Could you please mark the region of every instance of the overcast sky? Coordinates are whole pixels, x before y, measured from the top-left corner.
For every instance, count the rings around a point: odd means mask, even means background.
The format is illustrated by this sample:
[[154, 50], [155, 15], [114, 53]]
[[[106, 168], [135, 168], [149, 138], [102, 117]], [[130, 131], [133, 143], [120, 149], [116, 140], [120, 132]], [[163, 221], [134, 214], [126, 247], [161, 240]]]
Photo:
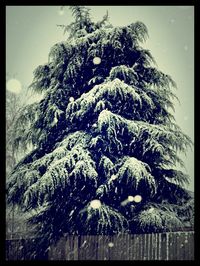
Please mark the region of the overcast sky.
[[[194, 142], [194, 8], [189, 6], [91, 6], [91, 15], [95, 21], [100, 20], [108, 9], [111, 24], [112, 22], [113, 26], [124, 26], [137, 21], [142, 21], [147, 26], [149, 33], [149, 38], [143, 46], [150, 50], [156, 61], [159, 69], [165, 73], [171, 75], [177, 84], [178, 88], [175, 92], [181, 103], [175, 102], [175, 116], [177, 124], [180, 126], [184, 133], [188, 134]], [[47, 62], [50, 49], [55, 43], [65, 40], [68, 37], [63, 35], [63, 30], [55, 25], [60, 24], [69, 24], [72, 20], [71, 14], [67, 7], [61, 12], [59, 6], [6, 6], [6, 70], [10, 78], [17, 78], [25, 88], [32, 82], [33, 74], [33, 70], [39, 65]], [[182, 155], [186, 168], [186, 172], [190, 175], [191, 179], [189, 189], [194, 191], [194, 152], [188, 149], [187, 156]]]

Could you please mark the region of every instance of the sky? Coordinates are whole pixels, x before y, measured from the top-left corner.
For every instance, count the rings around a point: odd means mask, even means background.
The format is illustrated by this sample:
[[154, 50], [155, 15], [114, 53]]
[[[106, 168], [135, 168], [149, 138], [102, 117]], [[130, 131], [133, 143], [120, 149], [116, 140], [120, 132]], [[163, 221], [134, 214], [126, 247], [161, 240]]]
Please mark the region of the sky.
[[[180, 103], [175, 101], [175, 111], [174, 115], [177, 123], [186, 134], [194, 141], [194, 6], [89, 6], [91, 9], [91, 15], [94, 21], [101, 20], [108, 10], [110, 21], [113, 26], [125, 26], [137, 21], [141, 21], [148, 27], [149, 37], [142, 46], [150, 51], [156, 61], [158, 69], [171, 76], [177, 85], [178, 89], [173, 92], [178, 96]], [[67, 25], [71, 23], [72, 17], [67, 5], [62, 12], [59, 6], [6, 6], [6, 71], [10, 79], [17, 79], [22, 84], [23, 92], [30, 85], [33, 79], [33, 71], [37, 66], [48, 62], [48, 54], [51, 48], [55, 43], [63, 41], [67, 39], [67, 35], [63, 35], [63, 30], [56, 25], [62, 24]], [[194, 192], [194, 147], [193, 150], [188, 149], [187, 155], [180, 155], [185, 163], [185, 169], [182, 169], [189, 175], [191, 179], [188, 189]], [[34, 101], [37, 97], [31, 99]]]

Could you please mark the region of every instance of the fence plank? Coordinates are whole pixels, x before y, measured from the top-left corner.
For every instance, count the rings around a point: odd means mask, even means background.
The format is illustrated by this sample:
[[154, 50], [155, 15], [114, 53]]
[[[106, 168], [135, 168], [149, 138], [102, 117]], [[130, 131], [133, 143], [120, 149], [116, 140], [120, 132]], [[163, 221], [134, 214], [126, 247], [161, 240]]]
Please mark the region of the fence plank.
[[97, 259], [100, 260], [109, 260], [109, 251], [108, 246], [109, 248], [108, 244], [110, 243], [110, 236], [100, 236], [98, 242], [98, 250]]
[[87, 241], [86, 236], [82, 235], [84, 236], [80, 236], [79, 238], [79, 242], [78, 255], [79, 261], [80, 259], [84, 260], [85, 258], [85, 250], [87, 247]]
[[179, 237], [180, 249], [180, 256], [181, 260], [184, 260], [185, 258], [185, 245], [184, 241], [185, 243], [185, 238], [183, 233], [181, 232]]
[[169, 233], [169, 241], [168, 245], [169, 253], [169, 260], [173, 260], [174, 256], [174, 253], [175, 255], [177, 251], [176, 242], [175, 235], [174, 237], [173, 233]]
[[[123, 234], [115, 236], [75, 236], [73, 235], [61, 238], [56, 245], [52, 245], [49, 250], [48, 259], [51, 260], [194, 260], [194, 232], [174, 232], [150, 234], [133, 235]], [[25, 260], [30, 259], [28, 254], [31, 247], [34, 247], [35, 243], [34, 239], [14, 239], [10, 240], [6, 240], [6, 260]]]
[[86, 244], [84, 246], [84, 259], [89, 260], [96, 260], [97, 246], [98, 248], [96, 236], [90, 235], [92, 236], [85, 236], [85, 238], [84, 238], [86, 242]]
[[190, 232], [188, 235], [188, 240], [189, 250], [188, 255], [189, 255], [187, 259], [190, 260], [194, 260], [195, 255], [194, 248], [194, 232]]
[[194, 250], [194, 232], [187, 232], [189, 233], [185, 234], [185, 238], [184, 242], [185, 246], [185, 259], [190, 260], [194, 260], [194, 255], [195, 257]]
[[157, 247], [156, 243], [157, 245], [156, 241], [157, 243], [157, 234], [152, 234], [151, 241], [152, 255], [152, 260], [156, 260], [157, 256], [157, 251], [156, 253], [157, 249], [156, 247]]

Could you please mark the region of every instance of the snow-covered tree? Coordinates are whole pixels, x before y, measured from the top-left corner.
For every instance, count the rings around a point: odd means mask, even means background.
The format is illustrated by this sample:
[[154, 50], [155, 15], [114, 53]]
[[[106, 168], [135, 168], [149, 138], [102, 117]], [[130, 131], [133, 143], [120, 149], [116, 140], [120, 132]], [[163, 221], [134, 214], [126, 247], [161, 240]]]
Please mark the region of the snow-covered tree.
[[68, 34], [67, 40], [56, 44], [51, 48], [47, 63], [36, 68], [31, 89], [44, 93], [44, 98], [39, 102], [26, 106], [16, 124], [15, 131], [16, 135], [15, 146], [26, 148], [29, 143], [35, 148], [17, 164], [7, 181], [8, 201], [20, 205], [22, 210], [28, 213], [30, 222], [38, 225], [38, 232], [48, 244], [58, 239], [64, 234], [106, 234], [152, 232], [175, 230], [184, 226], [185, 214], [189, 221], [191, 214], [190, 196], [184, 186], [190, 178], [176, 167], [178, 162], [183, 167], [183, 162], [177, 154], [185, 151], [192, 144], [190, 138], [184, 134], [176, 123], [170, 108], [174, 110], [173, 101], [176, 97], [172, 90], [176, 85], [172, 78], [158, 70], [150, 51], [143, 49], [141, 44], [148, 36], [147, 27], [141, 22], [136, 22], [124, 27], [113, 27], [108, 21], [108, 13], [103, 17], [102, 21], [95, 23], [91, 20], [88, 6], [70, 6], [75, 21], [67, 26], [62, 26]]
[[[6, 93], [6, 174], [7, 176], [19, 160], [19, 158], [23, 156], [23, 151], [21, 150], [17, 150], [15, 149], [15, 145], [13, 139], [15, 135], [15, 125], [16, 121], [18, 118], [20, 113], [25, 106], [26, 106], [27, 102], [31, 96], [26, 93], [22, 92], [21, 94], [10, 91], [7, 88]], [[6, 81], [9, 82], [9, 79]]]
[[[24, 150], [20, 149], [16, 150], [13, 138], [15, 134], [15, 123], [24, 107], [26, 106], [32, 95], [31, 91], [26, 92], [25, 90], [20, 91], [16, 90], [16, 82], [17, 80], [10, 77], [10, 74], [7, 74], [6, 80], [7, 84], [12, 84], [12, 86], [7, 85], [6, 94], [6, 178], [10, 174], [16, 164], [24, 155]], [[19, 206], [11, 204], [6, 208], [6, 226], [10, 231], [8, 236], [10, 237], [10, 234], [15, 233], [20, 228], [17, 228], [21, 219], [24, 222], [22, 215], [19, 211]]]
[[16, 155], [12, 140], [13, 140], [13, 134], [14, 124], [18, 114], [17, 110], [18, 111], [19, 111], [21, 107], [20, 104], [19, 97], [15, 94], [11, 92], [7, 91], [6, 92], [6, 174], [7, 174], [12, 170], [15, 165], [17, 161]]

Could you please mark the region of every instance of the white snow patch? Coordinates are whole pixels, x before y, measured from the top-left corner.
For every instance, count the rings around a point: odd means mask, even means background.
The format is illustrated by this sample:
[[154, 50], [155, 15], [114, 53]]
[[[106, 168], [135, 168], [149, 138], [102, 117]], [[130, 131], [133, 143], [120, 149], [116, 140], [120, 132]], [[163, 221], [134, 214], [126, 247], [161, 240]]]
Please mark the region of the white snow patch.
[[154, 208], [152, 207], [147, 211], [150, 213], [152, 213], [154, 210]]
[[137, 204], [138, 203], [142, 201], [142, 197], [140, 195], [136, 195], [134, 198], [134, 200]]
[[15, 79], [9, 79], [6, 85], [7, 90], [15, 94], [19, 94], [21, 92], [22, 88], [21, 82], [19, 80]]
[[112, 248], [114, 245], [114, 243], [113, 242], [109, 242], [108, 245], [108, 247]]
[[99, 209], [101, 206], [101, 201], [96, 199], [94, 201], [93, 199], [90, 203], [90, 207], [94, 209]]
[[101, 58], [97, 57], [96, 56], [93, 60], [93, 62], [96, 66], [97, 65], [101, 63]]
[[111, 180], [113, 180], [117, 179], [117, 176], [116, 175], [112, 175], [111, 178]]
[[128, 200], [129, 202], [133, 202], [134, 201], [134, 197], [132, 196], [128, 196]]
[[70, 97], [69, 100], [70, 102], [74, 102], [74, 97]]

